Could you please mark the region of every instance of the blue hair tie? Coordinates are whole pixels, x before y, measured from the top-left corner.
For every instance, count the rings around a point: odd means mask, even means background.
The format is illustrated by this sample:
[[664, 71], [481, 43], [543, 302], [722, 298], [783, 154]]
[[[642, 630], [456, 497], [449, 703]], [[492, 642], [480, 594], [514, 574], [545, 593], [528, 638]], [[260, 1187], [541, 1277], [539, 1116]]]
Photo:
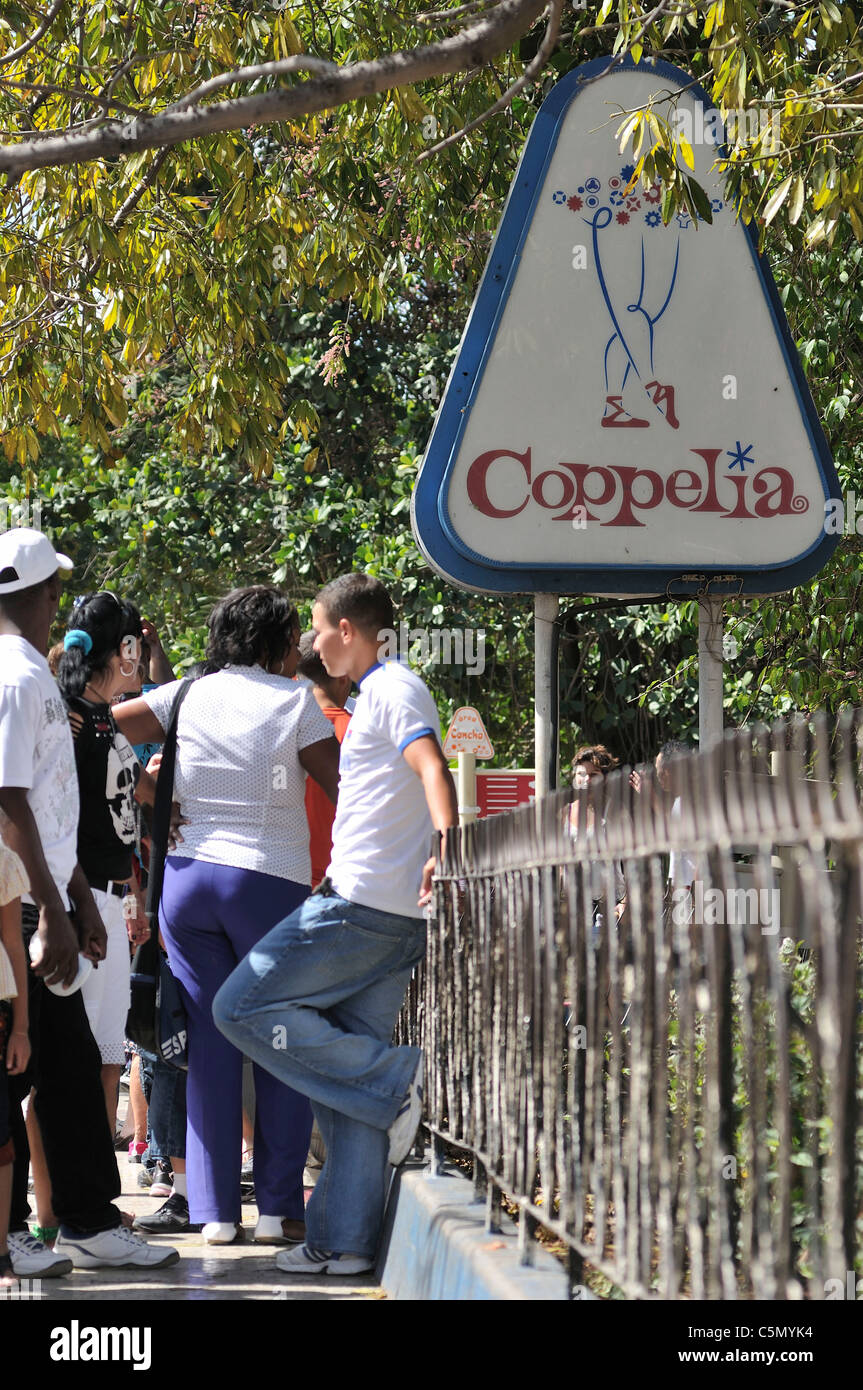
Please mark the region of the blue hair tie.
[[79, 647], [83, 649], [85, 655], [89, 654], [93, 646], [92, 638], [89, 633], [81, 629], [72, 629], [65, 635], [64, 642], [64, 651], [74, 647]]

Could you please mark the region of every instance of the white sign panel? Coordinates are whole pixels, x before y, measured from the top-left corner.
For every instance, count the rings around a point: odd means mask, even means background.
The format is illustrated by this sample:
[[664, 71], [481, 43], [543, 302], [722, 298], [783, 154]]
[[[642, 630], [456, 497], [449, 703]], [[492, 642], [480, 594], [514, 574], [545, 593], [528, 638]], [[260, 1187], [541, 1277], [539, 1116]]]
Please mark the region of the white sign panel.
[[771, 592], [806, 578], [824, 563], [836, 542], [824, 529], [826, 499], [840, 495], [832, 465], [767, 266], [757, 255], [752, 232], [737, 220], [714, 170], [717, 123], [705, 115], [703, 98], [691, 90], [680, 93], [677, 118], [693, 141], [697, 178], [710, 197], [712, 224], [680, 214], [663, 226], [660, 187], [637, 184], [631, 155], [619, 152], [615, 131], [624, 117], [662, 89], [691, 87], [691, 78], [664, 64], [629, 64], [603, 74], [606, 59], [569, 74], [546, 100], [531, 132], [425, 458], [414, 500], [414, 530], [433, 566], [465, 587], [566, 592], [691, 593], [705, 590]]
[[461, 753], [469, 753], [481, 759], [494, 757], [494, 751], [480, 714], [474, 707], [461, 707], [455, 712], [444, 740], [443, 751], [446, 757], [453, 757]]

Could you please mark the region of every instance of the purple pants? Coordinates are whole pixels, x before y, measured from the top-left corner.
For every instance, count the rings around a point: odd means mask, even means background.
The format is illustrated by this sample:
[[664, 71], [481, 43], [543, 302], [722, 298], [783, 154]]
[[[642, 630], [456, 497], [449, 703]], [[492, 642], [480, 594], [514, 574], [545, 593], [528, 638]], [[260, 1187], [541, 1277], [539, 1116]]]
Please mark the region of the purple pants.
[[[241, 1217], [240, 1175], [242, 1136], [242, 1055], [217, 1028], [212, 1017], [212, 1002], [219, 988], [256, 943], [306, 899], [309, 887], [260, 872], [172, 856], [167, 859], [159, 922], [173, 972], [179, 984], [188, 1013], [187, 1145], [186, 1153], [190, 1215], [192, 1222], [238, 1222]], [[302, 1176], [313, 1123], [309, 1101], [255, 1064], [256, 1111], [254, 1157], [256, 1203], [260, 1215], [304, 1219]]]

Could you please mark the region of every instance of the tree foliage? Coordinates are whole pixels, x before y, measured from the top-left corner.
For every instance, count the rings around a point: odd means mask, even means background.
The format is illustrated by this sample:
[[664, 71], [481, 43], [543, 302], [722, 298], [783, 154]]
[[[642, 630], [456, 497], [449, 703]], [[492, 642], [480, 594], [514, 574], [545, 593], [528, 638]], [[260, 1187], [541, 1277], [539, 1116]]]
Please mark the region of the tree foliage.
[[[541, 92], [535, 85], [602, 53], [668, 58], [693, 72], [720, 110], [751, 108], [777, 117], [760, 130], [738, 129], [727, 159], [731, 186], [744, 214], [796, 228], [809, 246], [833, 242], [843, 216], [861, 237], [861, 37], [853, 7], [765, 1], [607, 0], [598, 13], [563, 6], [560, 0], [483, 0], [435, 13], [347, 0], [330, 3], [231, 5], [175, 0], [95, 0], [83, 8], [58, 0], [42, 15], [20, 0], [0, 11], [0, 167], [11, 171], [0, 193], [0, 434], [7, 459], [23, 467], [36, 463], [42, 442], [70, 422], [109, 459], [137, 388], [152, 370], [185, 369], [170, 409], [172, 445], [196, 462], [231, 448], [257, 477], [269, 473], [284, 442], [302, 439], [317, 423], [306, 411], [273, 324], [274, 310], [339, 303], [341, 322], [380, 321], [398, 299], [407, 257], [431, 278], [445, 279], [464, 261], [477, 276]], [[666, 182], [664, 213], [703, 206], [673, 114], [660, 100], [644, 112], [627, 114], [620, 137], [631, 140], [644, 177]], [[172, 133], [156, 123], [197, 115], [207, 120]]]

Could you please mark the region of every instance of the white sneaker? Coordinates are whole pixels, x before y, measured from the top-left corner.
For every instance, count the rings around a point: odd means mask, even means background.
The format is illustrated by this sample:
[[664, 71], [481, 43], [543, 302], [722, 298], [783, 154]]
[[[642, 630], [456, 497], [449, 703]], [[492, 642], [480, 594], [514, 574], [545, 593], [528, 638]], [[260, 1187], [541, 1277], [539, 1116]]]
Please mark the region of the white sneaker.
[[72, 1260], [63, 1255], [57, 1254], [42, 1242], [28, 1233], [19, 1231], [8, 1233], [8, 1248], [15, 1274], [21, 1277], [37, 1276], [51, 1278], [61, 1276], [71, 1272], [73, 1267]]
[[213, 1245], [225, 1245], [244, 1241], [244, 1232], [241, 1223], [219, 1222], [210, 1222], [203, 1225], [202, 1236], [205, 1243]]
[[253, 1238], [256, 1243], [272, 1245], [291, 1245], [303, 1242], [305, 1235], [305, 1221], [275, 1216], [259, 1216]]
[[389, 1147], [388, 1162], [393, 1166], [399, 1166], [407, 1157], [413, 1146], [422, 1116], [424, 1055], [421, 1050], [417, 1067], [406, 1097], [394, 1120], [388, 1129]]
[[136, 1267], [159, 1268], [174, 1264], [180, 1259], [179, 1251], [172, 1247], [150, 1245], [137, 1234], [123, 1225], [88, 1237], [64, 1237], [61, 1233], [55, 1245], [56, 1253], [68, 1256], [76, 1268], [112, 1267], [117, 1268]]
[[276, 1268], [285, 1273], [313, 1275], [318, 1274], [354, 1275], [371, 1271], [374, 1267], [374, 1260], [369, 1257], [348, 1253], [336, 1254], [319, 1250], [303, 1245], [280, 1253], [276, 1258]]

